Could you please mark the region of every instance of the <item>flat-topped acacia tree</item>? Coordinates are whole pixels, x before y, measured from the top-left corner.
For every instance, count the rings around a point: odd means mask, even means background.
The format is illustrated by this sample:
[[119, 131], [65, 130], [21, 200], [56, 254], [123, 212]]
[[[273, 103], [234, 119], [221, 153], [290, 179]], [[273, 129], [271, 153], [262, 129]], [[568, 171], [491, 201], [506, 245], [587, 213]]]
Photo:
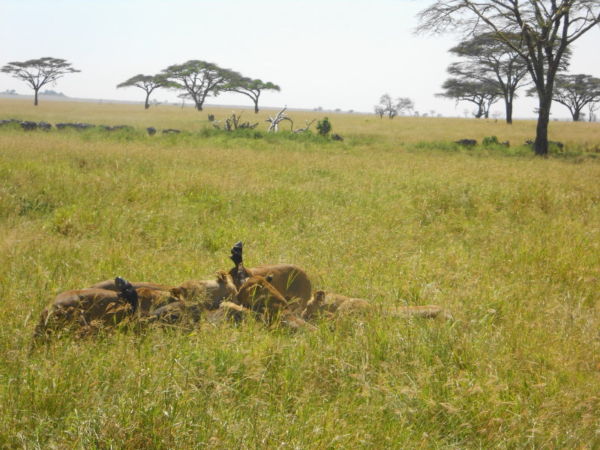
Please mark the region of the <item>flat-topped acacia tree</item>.
[[448, 78], [441, 87], [445, 90], [435, 96], [453, 99], [457, 101], [467, 101], [473, 103], [477, 106], [477, 111], [473, 114], [475, 118], [488, 118], [491, 106], [497, 101], [501, 94], [496, 83], [491, 80], [480, 80], [475, 77], [453, 71], [453, 64], [448, 68], [448, 72], [454, 77]]
[[[433, 4], [419, 13], [420, 24], [416, 32], [433, 32], [458, 31], [469, 36], [482, 33], [490, 33], [518, 54], [525, 63], [536, 90], [538, 98], [538, 117], [534, 150], [537, 155], [546, 155], [548, 151], [548, 127], [556, 77], [557, 73], [562, 67], [561, 63], [572, 43], [600, 23], [600, 1], [596, 0], [435, 0]], [[515, 43], [514, 34], [519, 36], [519, 44]]]
[[147, 75], [139, 74], [117, 85], [117, 88], [132, 87], [137, 87], [143, 90], [146, 94], [144, 106], [146, 110], [150, 107], [149, 100], [150, 96], [154, 90], [163, 87], [171, 87], [172, 83], [163, 75]]
[[[449, 50], [450, 52], [464, 59], [458, 63], [453, 64], [454, 70], [458, 73], [486, 84], [490, 83], [496, 84], [504, 99], [506, 115], [506, 123], [512, 124], [513, 103], [517, 89], [523, 83], [528, 71], [525, 62], [516, 52], [499, 40], [493, 34], [483, 33], [464, 41]], [[515, 35], [505, 37], [513, 39], [516, 45], [520, 45], [520, 35]]]
[[582, 117], [581, 112], [585, 106], [600, 102], [600, 79], [587, 74], [574, 74], [570, 75], [558, 75], [556, 83], [556, 91], [554, 100], [568, 108], [574, 121], [580, 121]]
[[205, 100], [210, 95], [217, 96], [231, 80], [240, 79], [241, 75], [229, 69], [225, 69], [220, 67], [215, 64], [199, 60], [191, 60], [182, 64], [176, 65], [171, 65], [162, 71], [162, 75], [172, 83], [172, 87], [185, 91], [194, 102], [195, 106], [198, 111], [202, 111]]
[[264, 82], [259, 79], [253, 79], [245, 77], [240, 77], [242, 78], [232, 80], [225, 86], [224, 91], [234, 92], [242, 94], [250, 98], [254, 104], [254, 112], [258, 114], [259, 110], [258, 104], [261, 93], [266, 90], [280, 91], [280, 87], [272, 82]]
[[41, 57], [43, 58], [29, 60], [20, 62], [10, 62], [0, 69], [1, 72], [6, 73], [29, 84], [34, 91], [34, 105], [38, 106], [38, 93], [41, 87], [50, 83], [54, 83], [60, 78], [66, 74], [80, 72], [80, 70], [74, 69], [70, 63], [63, 59], [48, 57]]

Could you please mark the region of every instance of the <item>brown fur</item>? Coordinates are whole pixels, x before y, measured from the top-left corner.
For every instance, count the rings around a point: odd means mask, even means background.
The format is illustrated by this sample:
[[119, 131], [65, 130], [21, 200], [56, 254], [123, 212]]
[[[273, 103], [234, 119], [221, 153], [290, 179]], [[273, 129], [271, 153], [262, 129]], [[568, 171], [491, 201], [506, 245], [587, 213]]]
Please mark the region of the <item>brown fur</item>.
[[34, 333], [34, 337], [43, 337], [61, 329], [75, 329], [79, 335], [91, 334], [101, 328], [106, 327], [112, 327], [135, 318], [149, 316], [154, 310], [179, 300], [166, 292], [145, 288], [136, 289], [138, 296], [138, 309], [134, 315], [131, 305], [122, 298], [117, 291], [90, 288], [79, 290], [73, 290], [60, 293], [54, 300], [42, 313]]
[[266, 278], [258, 275], [249, 278], [240, 288], [235, 301], [246, 311], [254, 312], [259, 317], [270, 325], [281, 325], [285, 327], [293, 329], [310, 328], [315, 328], [306, 322], [291, 310], [287, 301], [279, 291], [270, 283], [271, 279], [270, 274]]
[[310, 280], [305, 271], [297, 266], [290, 264], [274, 264], [270, 265], [264, 265], [251, 268], [247, 268], [242, 265], [238, 267], [231, 269], [229, 273], [232, 277], [236, 285], [239, 289], [248, 278], [255, 276], [265, 277], [271, 274], [273, 287], [283, 295], [288, 301], [294, 299], [299, 300], [298, 308], [302, 311], [311, 297], [312, 287]]
[[265, 277], [259, 276], [252, 276], [241, 286], [236, 297], [237, 303], [246, 308], [259, 313], [266, 313], [270, 315], [274, 314], [279, 311], [283, 310], [288, 304], [286, 300], [282, 295], [270, 282], [270, 276]]
[[153, 311], [148, 318], [148, 322], [158, 322], [162, 324], [169, 324], [196, 323], [201, 319], [202, 307], [197, 304], [189, 304], [181, 300], [175, 302], [169, 303]]
[[254, 314], [251, 310], [241, 305], [239, 305], [230, 301], [223, 301], [217, 310], [211, 311], [208, 313], [207, 318], [210, 323], [217, 324], [227, 320], [232, 320], [236, 322], [239, 322], [248, 317]]
[[178, 297], [184, 301], [196, 303], [201, 305], [203, 309], [210, 310], [216, 310], [223, 301], [234, 297], [237, 293], [237, 289], [231, 276], [223, 271], [218, 271], [216, 280], [195, 280], [187, 281], [176, 287], [170, 290], [171, 294]]
[[99, 289], [84, 289], [63, 292], [56, 297], [52, 304], [43, 311], [33, 336], [42, 337], [49, 333], [63, 328], [88, 327], [93, 323], [105, 325], [120, 323], [132, 313], [131, 305], [121, 298], [117, 292]]

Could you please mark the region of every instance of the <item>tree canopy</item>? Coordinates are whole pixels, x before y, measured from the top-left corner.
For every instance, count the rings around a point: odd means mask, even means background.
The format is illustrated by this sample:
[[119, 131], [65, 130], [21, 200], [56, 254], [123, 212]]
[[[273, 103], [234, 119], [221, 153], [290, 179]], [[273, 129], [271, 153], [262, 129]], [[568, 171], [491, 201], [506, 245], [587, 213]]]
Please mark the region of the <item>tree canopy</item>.
[[117, 85], [117, 88], [132, 87], [137, 87], [141, 89], [146, 93], [145, 104], [145, 109], [150, 108], [149, 100], [151, 93], [158, 88], [165, 87], [173, 87], [174, 85], [163, 75], [148, 75], [138, 74]]
[[259, 79], [253, 79], [246, 77], [240, 77], [236, 79], [231, 79], [229, 83], [225, 86], [223, 90], [242, 94], [250, 98], [254, 104], [254, 112], [257, 113], [259, 112], [258, 104], [261, 93], [266, 90], [280, 91], [281, 90], [279, 86], [271, 82], [265, 82]]
[[394, 101], [390, 95], [386, 93], [381, 96], [380, 99], [379, 104], [375, 106], [375, 113], [381, 117], [386, 114], [391, 120], [400, 113], [411, 111], [414, 109], [414, 102], [410, 98], [406, 97], [399, 97]]
[[[500, 40], [492, 33], [478, 34], [450, 49], [450, 52], [462, 58], [462, 61], [454, 65], [456, 72], [479, 81], [485, 84], [496, 84], [498, 90], [504, 98], [507, 123], [512, 123], [513, 102], [518, 88], [523, 82], [528, 72], [526, 63], [517, 52]], [[520, 36], [514, 33], [505, 37], [512, 39], [516, 45], [520, 45]]]
[[173, 87], [179, 89], [184, 90], [194, 102], [197, 110], [202, 111], [205, 100], [210, 95], [216, 96], [221, 92], [230, 81], [242, 78], [240, 74], [229, 69], [225, 69], [220, 67], [215, 64], [199, 60], [191, 60], [182, 64], [170, 66], [163, 70], [162, 74], [171, 82]]
[[600, 102], [600, 79], [587, 74], [575, 74], [573, 75], [561, 75], [557, 76], [554, 100], [568, 108], [574, 121], [578, 121], [582, 119], [581, 112], [586, 106]]
[[10, 62], [0, 69], [1, 72], [6, 73], [29, 84], [34, 91], [34, 105], [38, 106], [38, 93], [41, 87], [50, 83], [54, 84], [57, 80], [66, 74], [80, 72], [64, 59], [49, 57], [41, 57], [43, 58], [29, 60], [20, 62]]
[[452, 71], [452, 64], [449, 68], [449, 72], [455, 76], [447, 79], [442, 86], [444, 92], [435, 95], [448, 98], [458, 101], [467, 101], [475, 104], [477, 108], [473, 115], [476, 119], [483, 117], [488, 118], [491, 105], [495, 103], [502, 94], [498, 89], [496, 83], [491, 80], [479, 80]]

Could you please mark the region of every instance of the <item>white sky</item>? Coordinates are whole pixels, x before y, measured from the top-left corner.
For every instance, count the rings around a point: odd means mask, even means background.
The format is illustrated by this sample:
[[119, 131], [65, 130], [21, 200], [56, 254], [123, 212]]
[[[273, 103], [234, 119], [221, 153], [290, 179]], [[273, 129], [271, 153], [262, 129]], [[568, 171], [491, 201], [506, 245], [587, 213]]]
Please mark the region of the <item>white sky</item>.
[[[156, 74], [169, 65], [196, 59], [209, 61], [251, 77], [274, 82], [282, 87], [281, 93], [263, 93], [261, 106], [335, 109], [371, 112], [382, 93], [388, 92], [394, 97], [407, 96], [413, 99], [418, 111], [462, 116], [465, 108], [474, 109], [467, 103], [459, 104], [435, 97], [447, 75], [445, 69], [452, 60], [447, 50], [458, 42], [457, 37], [449, 35], [431, 37], [415, 36], [416, 14], [430, 4], [432, 0], [251, 0], [0, 0], [0, 64], [47, 56], [66, 59], [83, 72], [65, 76], [52, 88], [72, 97], [130, 100], [143, 100], [143, 92], [136, 88], [115, 89], [117, 84], [138, 73]], [[600, 77], [600, 28], [595, 28], [575, 44], [570, 73], [585, 73]], [[22, 94], [31, 94], [25, 83], [0, 73], [0, 90], [13, 89]], [[515, 102], [515, 117], [532, 117], [535, 101], [524, 96]], [[206, 103], [249, 104], [249, 99], [240, 95], [223, 95]], [[160, 90], [151, 97], [161, 101], [176, 100], [176, 92]], [[553, 117], [568, 117], [568, 110], [555, 103]], [[503, 105], [499, 101], [494, 109], [502, 112]]]

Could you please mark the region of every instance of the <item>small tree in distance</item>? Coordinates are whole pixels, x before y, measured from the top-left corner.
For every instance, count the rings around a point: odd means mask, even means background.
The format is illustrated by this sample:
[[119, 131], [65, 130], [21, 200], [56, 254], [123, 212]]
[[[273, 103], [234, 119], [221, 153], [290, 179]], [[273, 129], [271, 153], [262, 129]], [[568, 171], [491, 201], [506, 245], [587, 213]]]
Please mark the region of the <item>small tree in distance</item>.
[[80, 70], [74, 69], [66, 60], [57, 58], [47, 57], [29, 60], [21, 62], [11, 62], [2, 67], [1, 71], [8, 74], [29, 84], [34, 91], [34, 105], [38, 106], [38, 93], [40, 88], [50, 83], [54, 84], [57, 80], [66, 74], [80, 72]]
[[132, 87], [137, 87], [143, 90], [146, 94], [144, 108], [149, 109], [150, 105], [149, 100], [151, 93], [158, 88], [173, 86], [163, 75], [147, 75], [139, 74], [117, 85], [117, 88]]
[[588, 105], [600, 102], [600, 79], [590, 75], [580, 74], [574, 75], [559, 75], [556, 80], [554, 100], [568, 108], [574, 121], [580, 121], [582, 118], [581, 111]]
[[494, 83], [490, 81], [481, 81], [463, 76], [464, 77], [450, 78], [445, 81], [442, 86], [444, 92], [435, 95], [448, 98], [458, 101], [467, 101], [475, 104], [478, 108], [473, 115], [476, 118], [488, 118], [491, 105], [497, 101], [501, 94]]
[[257, 113], [259, 112], [258, 104], [261, 93], [266, 90], [280, 91], [280, 87], [271, 82], [264, 82], [259, 79], [252, 79], [244, 77], [239, 77], [241, 78], [231, 80], [229, 84], [224, 87], [222, 91], [228, 91], [242, 94], [250, 98], [254, 104], [254, 112]]
[[396, 108], [399, 114], [403, 114], [405, 112], [409, 113], [409, 112], [414, 110], [414, 103], [410, 98], [406, 97], [401, 97], [397, 98]]
[[414, 102], [410, 99], [406, 97], [401, 97], [397, 98], [395, 102], [390, 95], [386, 93], [381, 96], [379, 104], [375, 106], [375, 113], [381, 118], [385, 115], [387, 115], [389, 119], [392, 119], [400, 113], [407, 112], [414, 110]]

